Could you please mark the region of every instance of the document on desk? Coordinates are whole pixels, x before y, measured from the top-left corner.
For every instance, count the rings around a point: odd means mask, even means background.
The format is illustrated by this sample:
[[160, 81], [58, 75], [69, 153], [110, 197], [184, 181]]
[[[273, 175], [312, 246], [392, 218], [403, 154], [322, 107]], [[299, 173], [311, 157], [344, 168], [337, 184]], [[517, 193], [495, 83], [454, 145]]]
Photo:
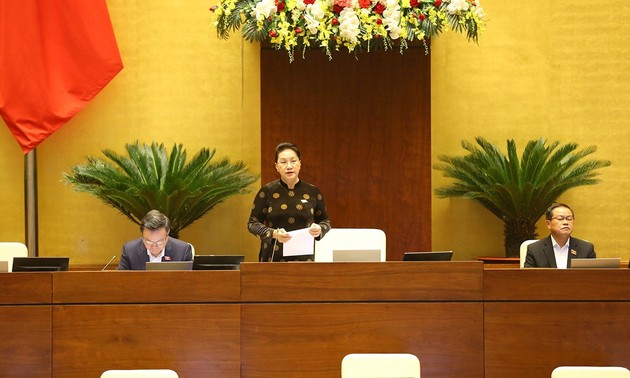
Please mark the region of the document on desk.
[[314, 238], [309, 232], [309, 228], [304, 228], [297, 230], [287, 232], [291, 235], [291, 239], [283, 244], [283, 256], [289, 256], [314, 255]]

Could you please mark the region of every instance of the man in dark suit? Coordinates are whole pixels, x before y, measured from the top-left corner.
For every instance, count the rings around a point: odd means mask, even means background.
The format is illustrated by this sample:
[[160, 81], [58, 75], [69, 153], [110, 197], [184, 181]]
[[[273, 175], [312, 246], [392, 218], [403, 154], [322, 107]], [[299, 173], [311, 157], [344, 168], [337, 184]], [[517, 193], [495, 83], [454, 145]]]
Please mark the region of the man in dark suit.
[[524, 263], [524, 267], [555, 268], [570, 268], [572, 258], [596, 258], [593, 244], [570, 236], [573, 230], [574, 214], [571, 208], [565, 204], [553, 204], [546, 212], [546, 224], [550, 232], [549, 236], [534, 243], [528, 245], [526, 259]]
[[192, 248], [190, 244], [168, 236], [170, 229], [170, 220], [163, 214], [156, 210], [152, 210], [143, 217], [140, 229], [143, 237], [124, 243], [120, 262], [117, 269], [120, 270], [146, 270], [146, 262], [177, 261], [192, 261]]

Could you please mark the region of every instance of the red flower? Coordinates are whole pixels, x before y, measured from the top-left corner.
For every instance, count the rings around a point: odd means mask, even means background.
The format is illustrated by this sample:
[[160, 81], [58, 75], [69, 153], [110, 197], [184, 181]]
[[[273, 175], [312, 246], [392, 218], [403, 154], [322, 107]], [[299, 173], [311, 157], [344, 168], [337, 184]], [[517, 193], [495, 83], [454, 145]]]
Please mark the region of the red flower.
[[333, 6], [333, 12], [339, 14], [343, 9], [343, 7], [341, 5], [335, 4]]
[[369, 8], [371, 4], [371, 0], [359, 0], [359, 4], [361, 8]]
[[333, 18], [331, 21], [332, 25], [339, 25], [339, 22], [337, 18]]
[[377, 18], [376, 21], [377, 24], [380, 25], [381, 25], [383, 21], [382, 20], [381, 18]]
[[315, 0], [304, 0], [304, 4], [314, 4]]
[[296, 27], [294, 30], [296, 34], [301, 34], [303, 30], [299, 27]]
[[441, 6], [442, 2], [442, 0], [435, 0], [434, 5], [439, 8]]
[[426, 16], [425, 15], [421, 13], [421, 14], [418, 15], [418, 19], [421, 20], [421, 21], [426, 19]]
[[278, 33], [274, 30], [270, 30], [268, 34], [269, 36], [273, 38], [278, 36]]
[[382, 15], [385, 9], [385, 6], [381, 3], [380, 2], [376, 4], [373, 9], [375, 13]]
[[413, 8], [420, 6], [420, 2], [417, 0], [411, 0], [410, 2], [410, 6]]
[[286, 5], [284, 1], [280, 1], [276, 0], [275, 4], [277, 8], [277, 11], [280, 12], [284, 10]]

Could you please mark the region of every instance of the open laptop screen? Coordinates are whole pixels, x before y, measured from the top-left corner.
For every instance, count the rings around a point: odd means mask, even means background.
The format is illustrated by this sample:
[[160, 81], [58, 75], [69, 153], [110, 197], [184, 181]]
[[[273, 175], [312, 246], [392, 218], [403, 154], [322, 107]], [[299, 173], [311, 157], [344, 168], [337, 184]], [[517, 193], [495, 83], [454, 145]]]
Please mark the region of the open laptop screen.
[[381, 249], [361, 249], [345, 250], [337, 249], [333, 251], [333, 262], [381, 262]]
[[405, 252], [403, 257], [403, 261], [449, 261], [452, 259], [453, 251], [432, 251], [430, 252]]
[[192, 270], [193, 261], [165, 261], [161, 262], [146, 262], [146, 270]]
[[194, 259], [193, 270], [240, 270], [240, 263], [244, 261], [244, 255], [196, 255]]
[[69, 257], [14, 257], [12, 271], [15, 272], [26, 272], [49, 271], [67, 271], [69, 264]]
[[571, 268], [612, 268], [619, 269], [621, 263], [619, 258], [587, 258], [583, 259], [573, 258], [571, 261]]

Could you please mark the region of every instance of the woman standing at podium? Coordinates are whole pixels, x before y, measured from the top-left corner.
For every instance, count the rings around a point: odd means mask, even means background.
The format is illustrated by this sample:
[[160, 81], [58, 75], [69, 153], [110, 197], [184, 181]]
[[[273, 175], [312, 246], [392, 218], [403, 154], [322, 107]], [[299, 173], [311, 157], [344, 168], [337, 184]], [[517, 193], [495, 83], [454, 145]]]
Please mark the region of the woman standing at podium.
[[292, 237], [286, 232], [305, 228], [309, 228], [309, 233], [318, 240], [330, 229], [330, 225], [323, 197], [319, 189], [313, 185], [300, 180], [299, 175], [301, 167], [301, 154], [296, 144], [285, 142], [279, 144], [275, 150], [275, 166], [280, 178], [263, 186], [256, 195], [248, 223], [248, 231], [262, 240], [259, 255], [259, 261], [289, 261], [292, 257], [284, 257], [282, 245]]

